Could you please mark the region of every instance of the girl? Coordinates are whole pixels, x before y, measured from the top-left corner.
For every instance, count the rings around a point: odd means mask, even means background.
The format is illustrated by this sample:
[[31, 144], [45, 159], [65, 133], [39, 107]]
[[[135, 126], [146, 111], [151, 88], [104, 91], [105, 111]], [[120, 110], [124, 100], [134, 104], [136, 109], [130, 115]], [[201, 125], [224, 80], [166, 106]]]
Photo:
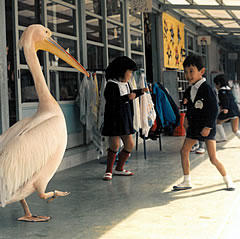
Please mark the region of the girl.
[[115, 170], [114, 175], [130, 176], [134, 174], [129, 171], [123, 169], [124, 165], [128, 158], [134, 146], [134, 143], [132, 135], [135, 131], [133, 127], [133, 99], [143, 94], [149, 90], [146, 88], [142, 89], [132, 90], [128, 82], [132, 76], [132, 72], [137, 69], [136, 63], [132, 60], [126, 56], [118, 57], [110, 63], [106, 70], [106, 78], [107, 82], [106, 87], [104, 93], [105, 100], [106, 100], [104, 116], [104, 122], [102, 132], [102, 136], [109, 136], [109, 145], [107, 157], [107, 168], [103, 178], [103, 180], [111, 180], [113, 167], [120, 144], [120, 138], [123, 142], [124, 147], [118, 155], [118, 162]]
[[223, 126], [222, 125], [225, 121], [231, 120], [232, 128], [232, 130], [239, 139], [240, 137], [240, 131], [238, 130], [239, 124], [239, 111], [233, 95], [231, 89], [228, 85], [227, 81], [225, 79], [223, 74], [216, 76], [214, 79], [215, 86], [218, 91], [219, 104], [220, 108], [220, 112], [217, 119], [217, 131], [222, 139], [217, 142], [223, 142], [227, 140], [226, 137]]

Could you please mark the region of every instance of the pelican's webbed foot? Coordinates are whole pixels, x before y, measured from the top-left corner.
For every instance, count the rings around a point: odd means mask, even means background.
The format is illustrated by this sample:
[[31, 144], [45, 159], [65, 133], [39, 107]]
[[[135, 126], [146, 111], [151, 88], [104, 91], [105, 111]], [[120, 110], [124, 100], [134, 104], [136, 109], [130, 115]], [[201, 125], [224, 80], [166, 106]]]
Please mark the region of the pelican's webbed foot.
[[26, 215], [17, 219], [18, 221], [33, 222], [46, 222], [50, 220], [52, 218], [48, 216], [37, 216], [33, 215], [29, 216]]
[[52, 193], [54, 193], [52, 197], [47, 201], [48, 203], [51, 202], [58, 197], [62, 196], [60, 197], [66, 196], [70, 194], [70, 192], [64, 192], [56, 190], [54, 190], [54, 192]]

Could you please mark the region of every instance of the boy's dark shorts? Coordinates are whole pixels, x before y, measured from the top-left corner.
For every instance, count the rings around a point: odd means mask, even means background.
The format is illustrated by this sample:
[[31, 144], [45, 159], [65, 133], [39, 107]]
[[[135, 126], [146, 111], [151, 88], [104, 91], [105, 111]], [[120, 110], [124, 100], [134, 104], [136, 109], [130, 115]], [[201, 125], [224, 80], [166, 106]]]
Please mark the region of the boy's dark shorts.
[[212, 128], [210, 131], [209, 135], [205, 137], [204, 137], [200, 134], [201, 130], [189, 127], [187, 129], [186, 137], [189, 138], [198, 140], [202, 141], [209, 140], [217, 140], [215, 139], [216, 133], [216, 127]]

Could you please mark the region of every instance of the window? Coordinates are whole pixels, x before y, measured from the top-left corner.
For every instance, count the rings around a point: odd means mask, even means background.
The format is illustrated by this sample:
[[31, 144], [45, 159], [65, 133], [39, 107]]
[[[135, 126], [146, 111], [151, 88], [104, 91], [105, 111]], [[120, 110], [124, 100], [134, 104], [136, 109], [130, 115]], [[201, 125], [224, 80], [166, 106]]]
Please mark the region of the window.
[[56, 99], [57, 100], [64, 101], [69, 100], [73, 100], [76, 98], [78, 91], [77, 85], [78, 73], [76, 72], [53, 71], [50, 71], [50, 77], [51, 81], [50, 85], [51, 85], [50, 89], [52, 94]]
[[91, 44], [89, 44], [87, 45], [88, 63], [88, 69], [92, 70], [95, 69], [103, 69], [103, 47]]
[[123, 27], [119, 25], [112, 23], [108, 22], [107, 25], [108, 38], [108, 42], [109, 44], [121, 47], [124, 47], [124, 42]]
[[47, 14], [48, 24], [48, 28], [54, 32], [62, 33], [64, 34], [76, 36], [76, 26], [75, 21], [76, 23], [76, 17], [75, 10], [66, 6], [53, 2], [48, 2], [47, 5]]
[[124, 55], [124, 51], [117, 50], [115, 49], [110, 48], [108, 49], [109, 57], [108, 55], [109, 59], [109, 62], [112, 62], [116, 57], [123, 56]]
[[122, 23], [123, 21], [122, 6], [122, 2], [119, 0], [107, 0], [107, 15], [108, 19], [110, 19], [115, 21], [120, 22]]
[[102, 20], [94, 17], [90, 15], [86, 15], [86, 24], [87, 36], [87, 40], [95, 41], [97, 42], [101, 42], [103, 41], [102, 36]]
[[101, 0], [85, 0], [86, 11], [97, 14], [97, 15], [101, 15]]
[[32, 24], [42, 24], [42, 19], [40, 14], [41, 12], [42, 5], [42, 1], [40, 0], [28, 0], [22, 1], [24, 0], [19, 0], [18, 3], [18, 24], [21, 26], [26, 26], [26, 27]]

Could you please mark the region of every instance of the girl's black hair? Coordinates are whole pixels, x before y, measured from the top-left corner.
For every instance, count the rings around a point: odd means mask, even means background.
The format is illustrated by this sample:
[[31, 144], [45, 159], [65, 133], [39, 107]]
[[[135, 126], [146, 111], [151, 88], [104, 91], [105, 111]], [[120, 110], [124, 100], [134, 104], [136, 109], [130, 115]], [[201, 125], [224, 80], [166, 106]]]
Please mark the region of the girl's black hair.
[[116, 58], [110, 63], [105, 71], [106, 80], [111, 79], [115, 79], [124, 78], [125, 73], [127, 70], [131, 70], [133, 71], [137, 70], [137, 66], [135, 62], [133, 60], [126, 56], [121, 56]]
[[215, 84], [221, 86], [219, 87], [228, 86], [228, 83], [226, 79], [225, 78], [224, 74], [220, 74], [218, 75], [214, 78], [214, 82]]
[[199, 71], [204, 67], [202, 57], [197, 55], [192, 54], [188, 56], [187, 56], [183, 63], [183, 67], [186, 68], [184, 67], [196, 66]]

